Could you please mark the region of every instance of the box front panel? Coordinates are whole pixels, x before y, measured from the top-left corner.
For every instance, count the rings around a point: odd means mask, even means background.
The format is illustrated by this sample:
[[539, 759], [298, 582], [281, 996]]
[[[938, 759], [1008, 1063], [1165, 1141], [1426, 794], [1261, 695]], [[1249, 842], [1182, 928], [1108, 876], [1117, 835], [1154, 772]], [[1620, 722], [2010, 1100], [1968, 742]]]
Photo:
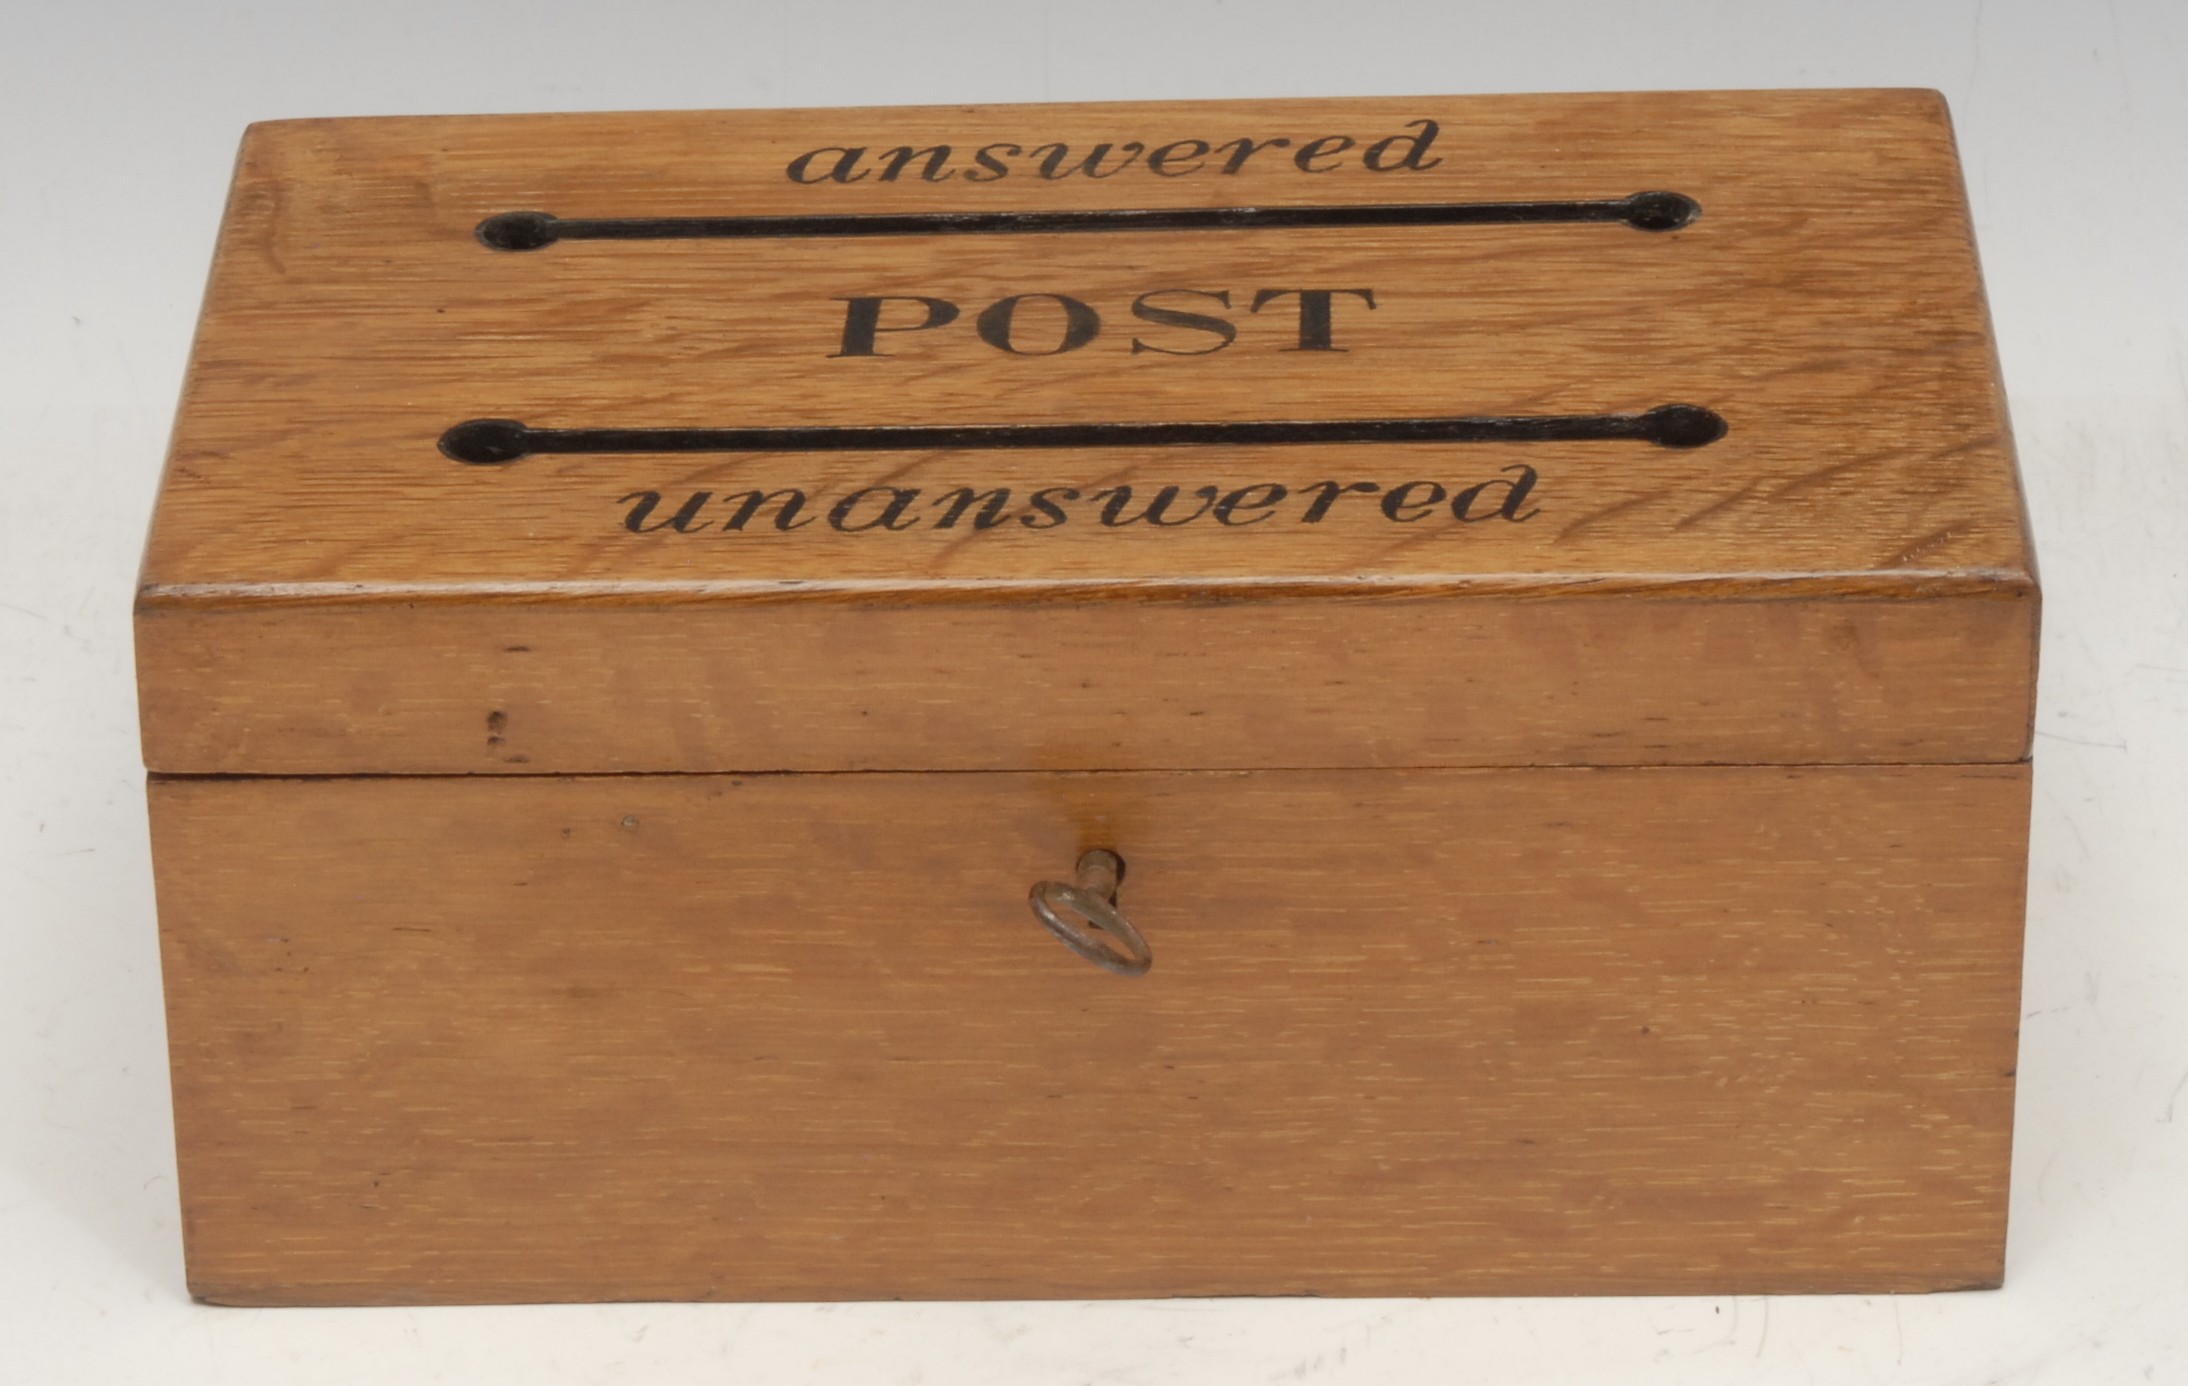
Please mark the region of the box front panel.
[[[1104, 1295], [1898, 1291], [1995, 1284], [2001, 1271], [2018, 991], [2026, 766], [154, 781], [153, 804], [191, 1287], [206, 1299], [253, 1303]], [[1036, 924], [1025, 893], [1098, 845], [1125, 858], [1122, 904], [1153, 946], [1151, 972], [1120, 978], [1075, 958]]]

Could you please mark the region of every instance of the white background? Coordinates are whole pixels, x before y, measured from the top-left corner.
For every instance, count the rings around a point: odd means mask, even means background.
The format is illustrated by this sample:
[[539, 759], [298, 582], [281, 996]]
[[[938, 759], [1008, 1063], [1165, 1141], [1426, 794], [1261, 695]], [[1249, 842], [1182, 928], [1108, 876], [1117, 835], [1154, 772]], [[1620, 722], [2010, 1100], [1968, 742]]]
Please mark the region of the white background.
[[[1947, 3], [1226, 3], [1161, 0], [931, 4], [590, 3], [96, 4], [0, 0], [0, 1382], [16, 1383], [1096, 1382], [2188, 1382], [2188, 918], [2188, 582], [2188, 2], [1963, 0]], [[190, 1304], [183, 1289], [128, 622], [134, 567], [237, 136], [250, 119], [333, 114], [1760, 86], [1910, 85], [1942, 88], [1956, 109], [2047, 589], [2024, 1026], [2007, 1289], [1911, 1298], [638, 1306], [362, 1311], [223, 1311]]]

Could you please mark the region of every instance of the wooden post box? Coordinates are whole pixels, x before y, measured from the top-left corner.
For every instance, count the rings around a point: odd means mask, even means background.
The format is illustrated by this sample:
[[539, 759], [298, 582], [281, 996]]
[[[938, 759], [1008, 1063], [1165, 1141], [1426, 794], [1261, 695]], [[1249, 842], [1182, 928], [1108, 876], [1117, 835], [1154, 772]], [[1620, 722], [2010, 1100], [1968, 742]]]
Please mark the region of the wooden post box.
[[263, 1304], [629, 1299], [1930, 1290], [1996, 1284], [2002, 1273], [2039, 599], [1967, 211], [1943, 103], [1931, 92], [1857, 91], [296, 121], [255, 127], [244, 142], [146, 559], [136, 621], [190, 1284], [206, 1300]]

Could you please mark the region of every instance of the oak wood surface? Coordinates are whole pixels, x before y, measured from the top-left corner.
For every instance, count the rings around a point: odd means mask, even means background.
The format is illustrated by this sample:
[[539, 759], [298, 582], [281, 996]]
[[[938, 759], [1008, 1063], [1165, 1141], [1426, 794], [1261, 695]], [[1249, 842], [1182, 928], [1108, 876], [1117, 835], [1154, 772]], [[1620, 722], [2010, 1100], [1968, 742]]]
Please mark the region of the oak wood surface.
[[[1237, 773], [154, 779], [151, 793], [191, 1287], [234, 1303], [1083, 1295], [1913, 1291], [1995, 1284], [2000, 1276], [2015, 1052], [2027, 766]], [[1025, 889], [1098, 844], [1126, 858], [1122, 903], [1154, 945], [1153, 971], [1123, 980], [1068, 955], [1027, 913]]]
[[800, 601], [707, 608], [536, 604], [497, 608], [354, 605], [317, 612], [250, 607], [185, 620], [163, 610], [140, 622], [139, 658], [163, 672], [144, 698], [147, 752], [157, 770], [278, 774], [1205, 768], [1573, 764], [2010, 762], [2026, 755], [2033, 712], [2036, 603], [2027, 597], [1744, 602], [1687, 597], [1223, 600], [1071, 603], [1039, 608], [931, 603], [896, 606]]
[[[144, 569], [139, 625], [148, 764], [175, 772], [703, 769], [1316, 763], [1249, 749], [1239, 727], [1300, 722], [1297, 669], [1328, 661], [1395, 695], [1358, 702], [1341, 740], [1369, 763], [1703, 760], [2017, 759], [2026, 750], [2035, 586], [1965, 202], [1942, 103], [1932, 93], [1864, 91], [298, 121], [254, 128], [243, 149]], [[1019, 424], [1632, 412], [1675, 401], [1719, 410], [1731, 432], [1704, 448], [1574, 442], [532, 457], [497, 467], [453, 463], [434, 444], [458, 420], [509, 416], [539, 427]], [[569, 242], [518, 253], [486, 249], [472, 228], [500, 211], [627, 217], [1613, 198], [1662, 187], [1695, 197], [1702, 215], [1676, 232], [1584, 225]], [[899, 179], [801, 186], [784, 173], [800, 150], [977, 145], [1290, 138], [1356, 137], [1336, 168], [1308, 175], [1277, 150], [1230, 175]], [[1033, 489], [1134, 489], [1287, 487], [1287, 501], [1256, 523], [1106, 526], [1086, 501], [1063, 526], [1027, 526]], [[972, 330], [983, 305], [1025, 293], [1072, 294], [1103, 313], [1102, 333], [1081, 349], [1036, 357], [995, 351]], [[1555, 697], [1638, 598], [1638, 623], [1665, 631], [1662, 699]], [[1232, 346], [1193, 357], [1131, 347], [1188, 340], [1129, 316], [1136, 295], [1157, 288], [1231, 294]], [[949, 328], [888, 334], [882, 355], [833, 359], [854, 295], [933, 295], [963, 306]], [[1379, 501], [1410, 480], [1458, 490], [1535, 474], [1522, 519], [1386, 518]], [[1177, 724], [1110, 746], [1096, 727], [1144, 713], [1135, 685], [1178, 698], [1190, 670], [1223, 731], [1198, 758]], [[1296, 302], [1248, 311], [1259, 290], [1372, 287], [1377, 305], [1337, 300], [1333, 351], [1299, 350]], [[1420, 728], [1447, 710], [1453, 681], [1525, 714], [1462, 755]], [[872, 485], [916, 490], [903, 531], [841, 532], [819, 517], [830, 502]], [[814, 498], [801, 527], [727, 527], [719, 496], [793, 486]], [[1108, 698], [1050, 696], [1061, 674], [1023, 677], [1030, 650], [1095, 649]], [[854, 710], [911, 731], [942, 701], [1002, 736], [883, 742], [851, 725]], [[1360, 147], [1426, 119], [1439, 123], [1432, 168], [1370, 172]], [[1647, 719], [1712, 682], [1738, 709], [1665, 741]], [[949, 491], [1011, 489], [1001, 524], [940, 526]], [[626, 529], [632, 495], [654, 491], [657, 526], [697, 490], [715, 494], [687, 532]], [[499, 709], [532, 739], [483, 764], [483, 718]], [[1309, 524], [1301, 500], [1316, 481], [1374, 484]], [[725, 723], [774, 723], [803, 749], [766, 756]], [[1224, 649], [1283, 678], [1213, 680], [1203, 666]], [[1530, 657], [1482, 634], [1525, 625], [1560, 649]], [[1494, 600], [1603, 610], [1533, 617], [1457, 607]], [[1447, 635], [1466, 663], [1401, 649], [1410, 631]], [[848, 708], [852, 676], [889, 696], [888, 707]], [[619, 736], [635, 686], [650, 732]], [[1757, 599], [1811, 609], [1758, 617]]]
[[[310, 121], [255, 127], [243, 145], [138, 596], [138, 653], [192, 1291], [228, 1303], [1064, 1295], [1890, 1291], [1996, 1284], [2003, 1248], [2038, 597], [1967, 213], [1943, 105], [1931, 92], [1799, 92]], [[548, 429], [1039, 425], [1632, 414], [1677, 402], [1717, 410], [1730, 431], [1694, 449], [1620, 440], [545, 454], [467, 465], [436, 446], [451, 424], [497, 416]], [[1603, 200], [1660, 188], [1695, 198], [1701, 215], [1673, 232], [1597, 223], [567, 242], [495, 251], [472, 233], [495, 213], [630, 218]], [[1025, 890], [1094, 845], [1117, 849], [1156, 968], [1126, 981], [1075, 960], [1034, 924]], [[1110, 176], [968, 178], [978, 148], [1145, 152]], [[1017, 294], [1036, 341], [1073, 297], [1102, 323], [1078, 348], [1037, 356], [996, 349], [983, 309]], [[946, 299], [959, 317], [848, 352], [852, 298]], [[1280, 138], [1234, 173], [1160, 174], [1148, 150]], [[785, 165], [823, 146], [868, 161], [856, 182], [799, 184]], [[1420, 168], [1368, 169], [1369, 147], [1432, 121]], [[1330, 351], [1313, 346], [1300, 288], [1333, 290]], [[1221, 331], [1132, 313], [1156, 300], [1221, 318]], [[1123, 522], [1168, 486], [1184, 523]]]

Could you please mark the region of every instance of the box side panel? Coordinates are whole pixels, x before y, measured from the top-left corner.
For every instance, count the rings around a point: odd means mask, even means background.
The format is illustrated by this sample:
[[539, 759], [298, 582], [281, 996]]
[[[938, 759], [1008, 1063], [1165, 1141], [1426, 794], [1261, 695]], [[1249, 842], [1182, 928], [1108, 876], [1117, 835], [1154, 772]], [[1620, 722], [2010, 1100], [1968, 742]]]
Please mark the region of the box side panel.
[[730, 771], [1147, 769], [1695, 763], [2014, 762], [2029, 748], [2036, 605], [2031, 588], [1980, 596], [1759, 601], [1609, 597], [864, 605], [822, 601], [674, 606], [379, 605], [218, 610], [147, 608], [138, 621], [146, 763], [160, 772], [307, 774]]
[[[153, 795], [191, 1289], [209, 1300], [256, 1303], [1173, 1295], [1919, 1291], [1997, 1284], [2001, 1273], [2016, 1032], [2028, 781], [2026, 766], [1038, 775], [156, 780]], [[1120, 979], [1070, 956], [1027, 913], [1025, 890], [1099, 844], [1127, 859], [1123, 903], [1153, 943], [1153, 971]]]

